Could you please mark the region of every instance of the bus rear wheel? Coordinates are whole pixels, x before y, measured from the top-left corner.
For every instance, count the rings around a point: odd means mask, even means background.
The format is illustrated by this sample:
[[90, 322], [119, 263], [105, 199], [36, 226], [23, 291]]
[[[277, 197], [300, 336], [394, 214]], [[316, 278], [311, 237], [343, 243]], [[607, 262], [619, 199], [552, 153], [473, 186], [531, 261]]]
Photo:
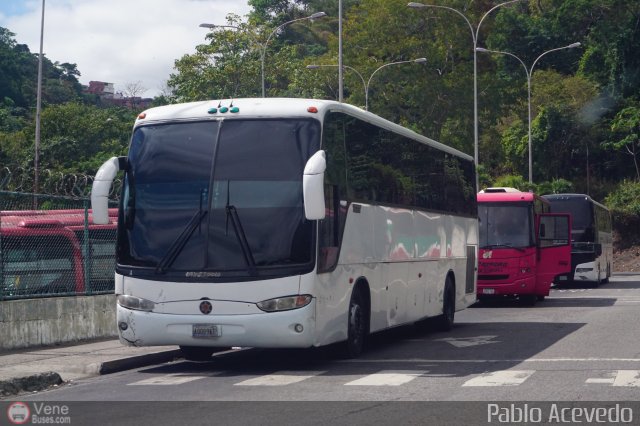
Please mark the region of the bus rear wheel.
[[214, 348], [206, 347], [184, 346], [179, 346], [184, 358], [189, 361], [206, 361], [210, 359], [214, 351]]
[[446, 279], [445, 284], [443, 298], [443, 313], [437, 319], [437, 329], [440, 331], [449, 331], [454, 327], [455, 313], [455, 287], [449, 275]]

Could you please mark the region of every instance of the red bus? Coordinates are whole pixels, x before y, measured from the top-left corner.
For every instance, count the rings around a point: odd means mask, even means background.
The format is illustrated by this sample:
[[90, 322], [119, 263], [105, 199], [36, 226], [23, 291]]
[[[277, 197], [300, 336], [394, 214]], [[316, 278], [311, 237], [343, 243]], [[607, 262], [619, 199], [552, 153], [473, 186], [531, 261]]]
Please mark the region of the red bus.
[[109, 209], [109, 224], [95, 226], [89, 213], [89, 226], [85, 227], [85, 212], [82, 208], [68, 210], [44, 210], [0, 211], [0, 299], [30, 297], [40, 295], [67, 294], [83, 294], [97, 291], [102, 292], [113, 289], [115, 258], [115, 244], [117, 220], [117, 209]]
[[532, 305], [548, 296], [551, 284], [556, 276], [571, 271], [571, 218], [569, 214], [552, 214], [547, 200], [533, 193], [518, 191], [512, 188], [489, 188], [477, 194], [479, 225], [479, 262], [477, 296], [480, 301], [503, 297], [517, 297], [523, 304]]

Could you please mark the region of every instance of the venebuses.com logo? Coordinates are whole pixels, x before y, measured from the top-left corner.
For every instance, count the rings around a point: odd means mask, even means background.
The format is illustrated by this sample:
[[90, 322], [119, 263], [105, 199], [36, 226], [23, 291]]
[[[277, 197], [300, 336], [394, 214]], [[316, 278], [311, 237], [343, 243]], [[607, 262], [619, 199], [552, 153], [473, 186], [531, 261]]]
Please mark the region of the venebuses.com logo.
[[7, 415], [10, 422], [17, 425], [24, 424], [29, 420], [31, 414], [29, 407], [26, 403], [20, 402], [15, 402], [10, 404], [7, 410]]
[[12, 402], [7, 409], [7, 415], [9, 422], [16, 425], [31, 424], [71, 424], [70, 409], [68, 405], [54, 403], [40, 402], [34, 402], [29, 405], [23, 402]]

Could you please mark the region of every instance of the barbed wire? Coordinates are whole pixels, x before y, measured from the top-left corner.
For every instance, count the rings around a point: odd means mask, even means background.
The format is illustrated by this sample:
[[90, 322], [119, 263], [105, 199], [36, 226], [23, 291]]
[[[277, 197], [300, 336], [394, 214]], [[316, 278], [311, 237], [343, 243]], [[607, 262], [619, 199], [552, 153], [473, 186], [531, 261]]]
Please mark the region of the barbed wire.
[[[44, 169], [39, 171], [38, 182], [38, 194], [54, 195], [81, 198], [85, 198], [90, 197], [94, 176], [85, 174], [78, 174], [66, 173]], [[30, 193], [34, 193], [34, 180], [35, 174], [33, 169], [17, 166], [12, 168], [5, 166], [0, 168], [0, 191], [4, 191]], [[109, 199], [116, 201], [119, 199], [122, 183], [122, 179], [116, 178], [110, 190]]]

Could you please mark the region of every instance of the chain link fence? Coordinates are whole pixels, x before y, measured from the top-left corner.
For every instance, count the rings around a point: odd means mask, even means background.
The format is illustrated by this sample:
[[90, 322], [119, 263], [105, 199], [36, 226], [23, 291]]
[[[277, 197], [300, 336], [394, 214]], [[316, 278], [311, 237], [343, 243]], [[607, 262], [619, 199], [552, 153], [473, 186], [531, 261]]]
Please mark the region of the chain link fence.
[[7, 191], [0, 188], [0, 300], [42, 297], [113, 293], [114, 289], [114, 277], [117, 210], [115, 202], [109, 212], [110, 224], [97, 226], [92, 223], [89, 199], [51, 195], [35, 195], [30, 193]]

